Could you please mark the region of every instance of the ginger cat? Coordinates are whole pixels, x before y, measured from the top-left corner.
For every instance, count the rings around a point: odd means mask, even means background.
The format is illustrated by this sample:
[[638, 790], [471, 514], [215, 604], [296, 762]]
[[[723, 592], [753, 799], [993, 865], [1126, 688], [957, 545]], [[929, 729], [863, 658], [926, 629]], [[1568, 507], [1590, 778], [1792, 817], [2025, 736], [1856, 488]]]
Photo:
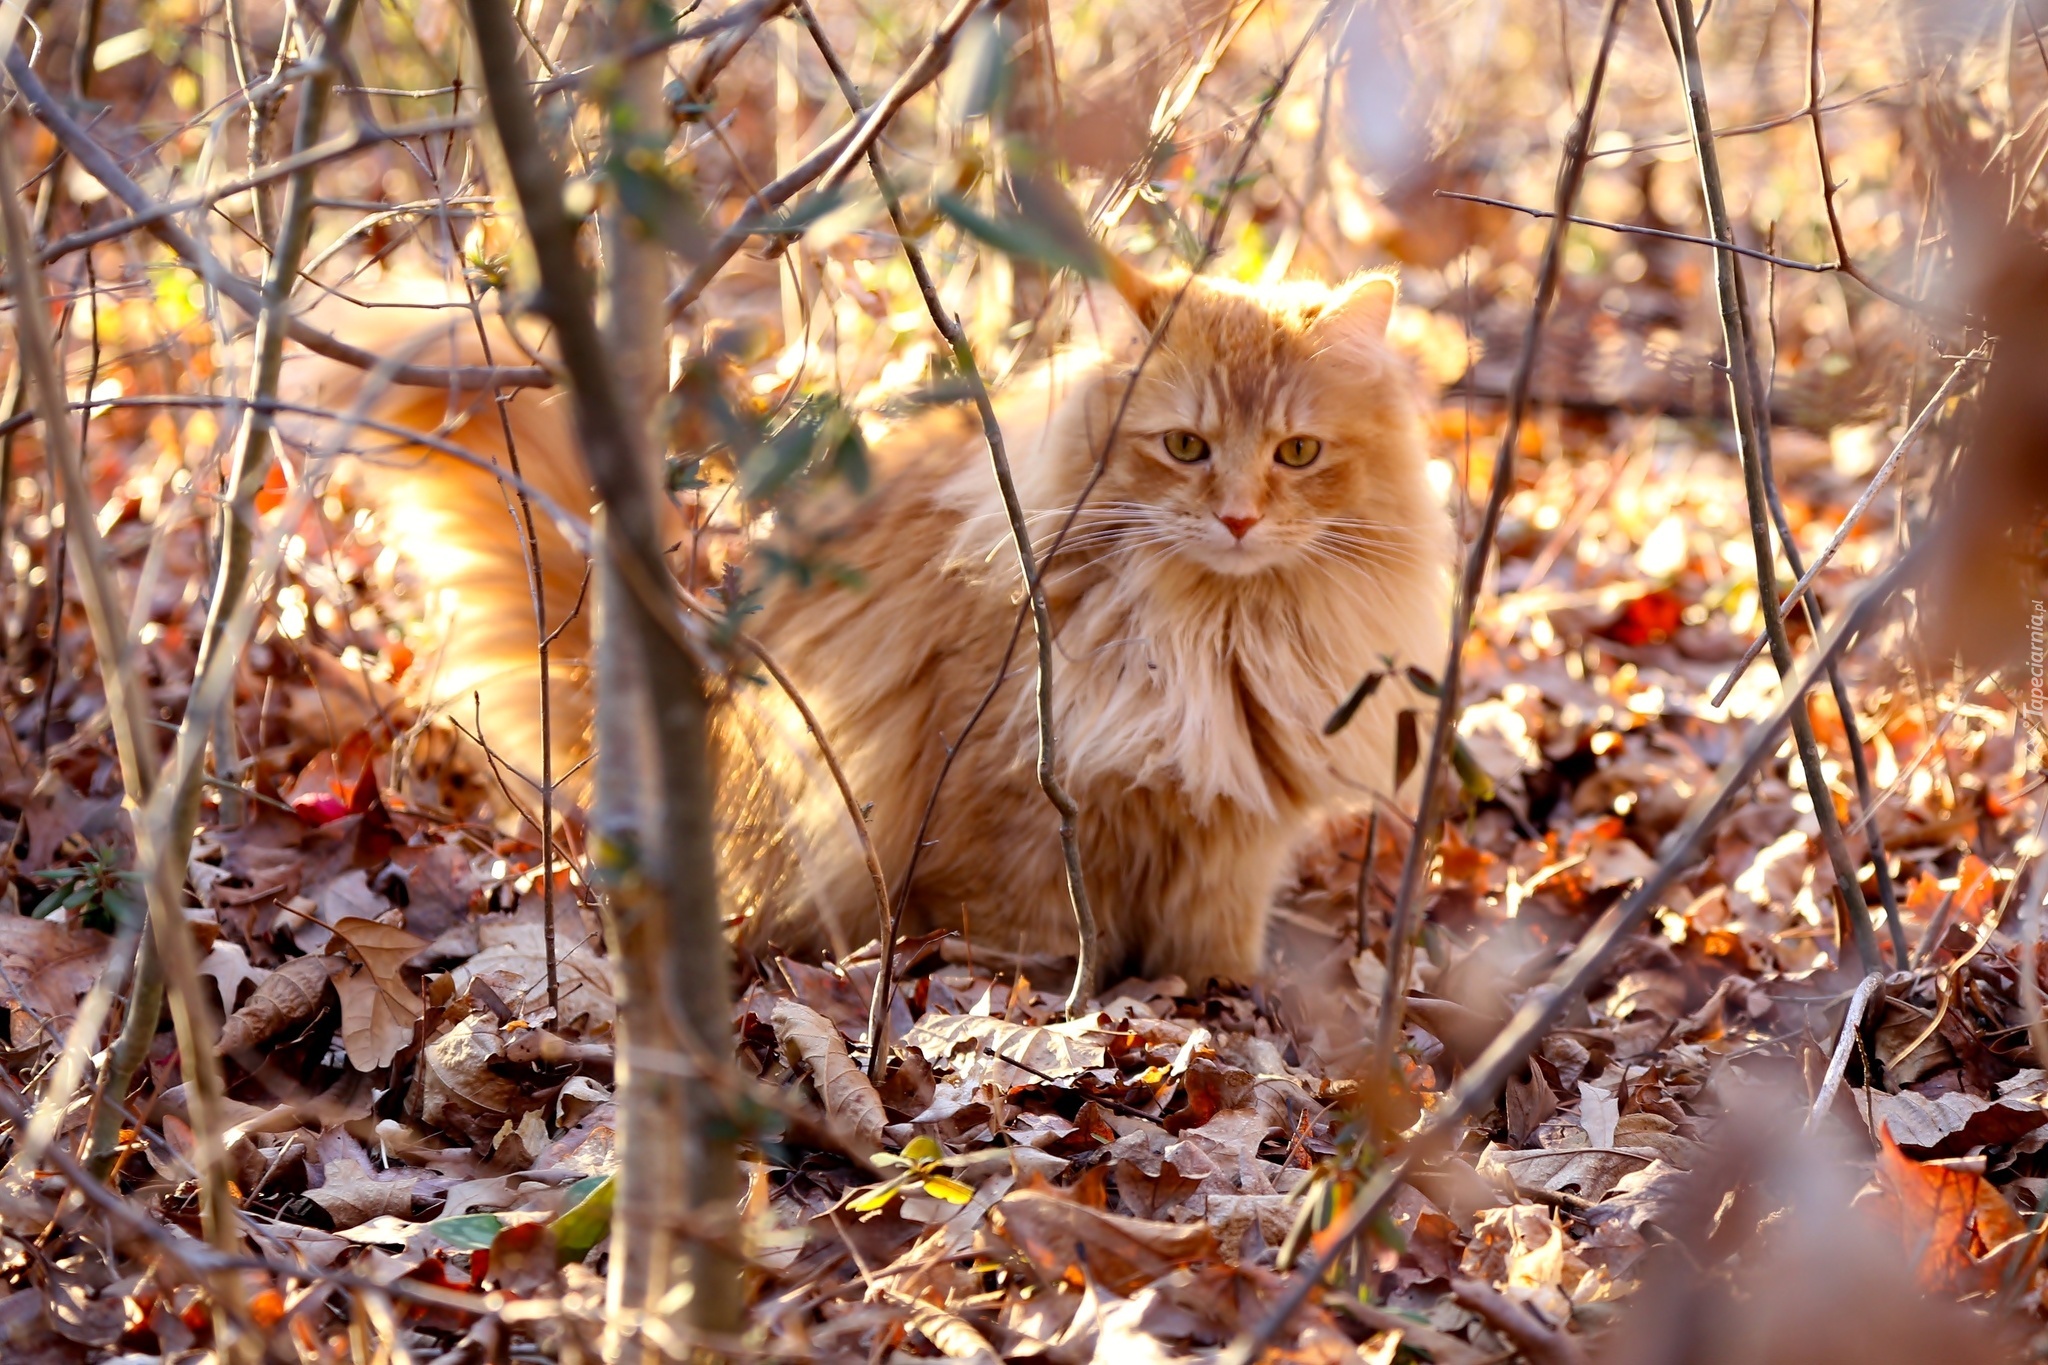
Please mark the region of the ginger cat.
[[[1270, 899], [1317, 815], [1389, 792], [1395, 682], [1334, 739], [1320, 732], [1333, 707], [1382, 659], [1439, 667], [1446, 620], [1452, 529], [1428, 481], [1414, 381], [1384, 337], [1396, 287], [1386, 276], [1256, 287], [1200, 278], [1153, 279], [1124, 267], [1115, 282], [1143, 327], [1168, 329], [1137, 378], [1098, 483], [1045, 574], [1056, 639], [1055, 696], [1061, 776], [1081, 807], [1081, 855], [1103, 937], [1104, 969], [1248, 980], [1259, 975]], [[844, 513], [828, 552], [861, 582], [777, 586], [746, 626], [792, 675], [840, 753], [891, 881], [900, 880], [945, 754], [992, 683], [1018, 620], [1022, 582], [976, 417], [963, 406], [906, 423], [878, 447], [875, 490]], [[909, 891], [906, 930], [966, 925], [976, 943], [999, 953], [1071, 954], [1075, 940], [1053, 810], [1035, 783], [1035, 683], [1028, 623], [1001, 689], [949, 774]], [[808, 771], [815, 753], [779, 696], [750, 684], [729, 689], [721, 720], [722, 871], [745, 935], [787, 946], [862, 942], [874, 934], [872, 892], [842, 802]], [[490, 743], [527, 774], [539, 772], [533, 618], [520, 537], [495, 481], [450, 459], [430, 459], [373, 488], [388, 541], [413, 558], [427, 584], [457, 594], [451, 637], [432, 689], [467, 726], [476, 692]], [[1087, 484], [1131, 379], [1136, 351], [1120, 357], [1068, 355], [998, 398], [998, 412], [1041, 556]], [[525, 477], [577, 512], [590, 504], [560, 394], [526, 393], [505, 406]], [[413, 389], [392, 393], [377, 415], [503, 460], [502, 426], [489, 397]], [[580, 759], [589, 723], [581, 617], [557, 641], [556, 773]], [[554, 618], [576, 599], [584, 561], [550, 525], [538, 530]]]

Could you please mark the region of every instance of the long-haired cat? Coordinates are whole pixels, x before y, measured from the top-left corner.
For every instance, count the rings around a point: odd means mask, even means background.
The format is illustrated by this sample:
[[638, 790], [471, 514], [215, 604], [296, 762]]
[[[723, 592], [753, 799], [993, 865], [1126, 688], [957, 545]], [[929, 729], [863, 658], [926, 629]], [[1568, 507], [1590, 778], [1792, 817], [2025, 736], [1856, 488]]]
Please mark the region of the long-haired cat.
[[[997, 409], [1041, 557], [1056, 636], [1054, 688], [1061, 777], [1081, 807], [1080, 850], [1109, 968], [1246, 980], [1260, 972], [1269, 901], [1319, 814], [1389, 793], [1395, 683], [1333, 739], [1321, 724], [1354, 684], [1386, 660], [1436, 667], [1444, 638], [1451, 528], [1428, 480], [1414, 381], [1385, 338], [1395, 284], [1371, 273], [1344, 283], [1249, 286], [1117, 269], [1116, 285], [1147, 332], [1166, 327], [1151, 355], [1067, 356], [1001, 396]], [[890, 878], [901, 880], [942, 765], [997, 676], [1019, 621], [1022, 581], [977, 419], [961, 407], [905, 423], [877, 447], [875, 489], [843, 515], [828, 552], [854, 574], [774, 587], [747, 626], [791, 673], [841, 755]], [[1004, 953], [1071, 954], [1075, 941], [1054, 812], [1037, 785], [1034, 660], [1028, 623], [993, 705], [956, 754], [908, 888], [909, 927], [966, 926], [975, 942]], [[503, 492], [489, 476], [442, 457], [381, 482], [386, 539], [418, 562], [424, 583], [454, 592], [453, 631], [433, 687], [467, 724], [475, 692], [491, 744], [529, 774], [539, 771], [534, 621], [521, 538]], [[863, 941], [873, 934], [873, 894], [842, 803], [826, 784], [800, 780], [811, 751], [762, 688], [728, 688], [720, 790], [727, 814], [722, 870], [747, 933], [783, 944]], [[379, 414], [503, 461], [509, 423], [524, 476], [579, 512], [590, 503], [560, 395], [523, 394], [499, 412], [483, 395], [395, 392]], [[556, 643], [557, 772], [577, 761], [589, 719], [578, 662], [589, 638], [579, 618]], [[537, 530], [554, 618], [576, 601], [584, 562], [543, 518]]]

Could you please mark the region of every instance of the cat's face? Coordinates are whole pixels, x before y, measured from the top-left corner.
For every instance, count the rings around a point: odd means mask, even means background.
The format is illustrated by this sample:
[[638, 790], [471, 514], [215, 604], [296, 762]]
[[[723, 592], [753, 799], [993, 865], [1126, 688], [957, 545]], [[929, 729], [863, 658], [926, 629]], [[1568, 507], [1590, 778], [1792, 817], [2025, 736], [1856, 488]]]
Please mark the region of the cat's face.
[[[1368, 275], [1336, 288], [1310, 283], [1255, 287], [1198, 279], [1190, 284], [1126, 275], [1117, 284], [1148, 328], [1156, 327], [1176, 292], [1182, 293], [1155, 354], [1143, 368], [1117, 431], [1116, 449], [1090, 502], [1089, 537], [1190, 561], [1219, 576], [1243, 576], [1373, 554], [1383, 559], [1437, 513], [1428, 497], [1409, 379], [1383, 339], [1395, 292], [1392, 279]], [[1112, 420], [1122, 384], [1112, 384], [1107, 413]]]

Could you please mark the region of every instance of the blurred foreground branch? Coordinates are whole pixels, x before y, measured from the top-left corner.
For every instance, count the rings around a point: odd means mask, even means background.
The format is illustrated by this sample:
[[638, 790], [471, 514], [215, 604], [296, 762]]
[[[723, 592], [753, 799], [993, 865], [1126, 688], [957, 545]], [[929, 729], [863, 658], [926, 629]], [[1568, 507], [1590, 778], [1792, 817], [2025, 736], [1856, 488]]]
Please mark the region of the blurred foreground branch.
[[1372, 1060], [1374, 1084], [1388, 1082], [1402, 1034], [1423, 879], [1438, 846], [1440, 793], [1459, 714], [1464, 652], [1507, 501], [1514, 488], [1517, 449], [1544, 328], [1561, 279], [1567, 225], [1583, 177], [1592, 128], [1626, 0], [1609, 0], [1599, 49], [1578, 114], [1569, 130], [1558, 176], [1553, 217], [1509, 393], [1508, 409], [1481, 524], [1469, 548], [1453, 601], [1449, 647], [1440, 679], [1435, 723], [1424, 764], [1414, 836], [1409, 840], [1390, 921], [1386, 952], [1386, 978]]
[[1413, 1171], [1453, 1149], [1468, 1119], [1485, 1109], [1567, 1008], [1595, 982], [1611, 958], [1695, 860], [1704, 839], [1729, 815], [1751, 778], [1776, 751], [1788, 722], [1806, 706], [1806, 695], [1845, 648], [1874, 622], [1879, 609], [1916, 575], [1923, 554], [1917, 543], [1854, 601], [1788, 688], [1773, 713], [1754, 727], [1716, 773], [1711, 796], [1698, 803], [1661, 849], [1657, 866], [1632, 893], [1606, 911], [1546, 982], [1530, 991], [1507, 1024], [1414, 1130], [1396, 1155], [1377, 1167], [1338, 1220], [1316, 1237], [1316, 1252], [1292, 1277], [1265, 1321], [1230, 1345], [1221, 1359], [1228, 1365], [1253, 1365], [1356, 1237], [1385, 1212], [1399, 1186]]
[[[730, 1331], [741, 1315], [737, 1266], [723, 1249], [736, 1183], [731, 1127], [715, 1084], [690, 1081], [641, 1058], [680, 1054], [722, 1066], [730, 1050], [728, 967], [715, 881], [705, 679], [690, 651], [665, 628], [666, 599], [648, 594], [671, 577], [662, 555], [655, 474], [644, 417], [658, 410], [661, 248], [615, 216], [606, 222], [609, 334], [600, 333], [575, 221], [565, 207], [563, 177], [544, 143], [520, 65], [521, 35], [502, 0], [470, 0], [468, 10], [492, 116], [530, 241], [540, 289], [534, 307], [554, 325], [580, 447], [605, 509], [597, 562], [599, 788], [590, 839], [608, 918], [622, 1033], [617, 1072], [622, 1119], [620, 1181], [609, 1290], [611, 1306], [650, 1324], [676, 1319], [701, 1332]], [[626, 74], [610, 124], [621, 164], [648, 121], [647, 68]], [[622, 3], [612, 12], [612, 38], [629, 46], [647, 18], [638, 4]]]

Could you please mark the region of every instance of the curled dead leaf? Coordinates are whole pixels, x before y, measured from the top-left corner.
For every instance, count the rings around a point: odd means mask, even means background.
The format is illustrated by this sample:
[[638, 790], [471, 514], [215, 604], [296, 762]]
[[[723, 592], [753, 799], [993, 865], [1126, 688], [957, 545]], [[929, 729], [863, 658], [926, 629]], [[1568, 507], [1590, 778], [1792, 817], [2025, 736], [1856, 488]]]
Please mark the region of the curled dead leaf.
[[934, 1062], [950, 1056], [957, 1076], [974, 1084], [989, 1080], [1005, 1088], [1028, 1084], [1047, 1078], [1062, 1079], [1105, 1064], [1107, 1049], [1100, 1043], [1083, 1040], [1102, 1035], [1109, 1027], [1105, 1017], [1097, 1014], [1050, 1027], [1013, 1023], [987, 1015], [925, 1015], [902, 1041], [905, 1047], [915, 1046]]
[[230, 1054], [247, 1052], [286, 1031], [317, 1016], [327, 999], [331, 977], [347, 968], [342, 959], [325, 956], [310, 956], [292, 959], [267, 975], [246, 1003], [226, 1020], [220, 1036], [220, 1051]]
[[878, 1091], [849, 1056], [844, 1039], [830, 1019], [803, 1004], [786, 1000], [777, 1002], [771, 1020], [780, 1044], [791, 1057], [809, 1070], [828, 1117], [852, 1130], [862, 1140], [879, 1148], [888, 1121]]
[[517, 1084], [493, 1071], [491, 1063], [504, 1053], [498, 1020], [486, 1011], [476, 1011], [453, 1024], [422, 1050], [409, 1107], [415, 1109], [421, 1122], [478, 1144], [494, 1137], [522, 1098]]

